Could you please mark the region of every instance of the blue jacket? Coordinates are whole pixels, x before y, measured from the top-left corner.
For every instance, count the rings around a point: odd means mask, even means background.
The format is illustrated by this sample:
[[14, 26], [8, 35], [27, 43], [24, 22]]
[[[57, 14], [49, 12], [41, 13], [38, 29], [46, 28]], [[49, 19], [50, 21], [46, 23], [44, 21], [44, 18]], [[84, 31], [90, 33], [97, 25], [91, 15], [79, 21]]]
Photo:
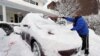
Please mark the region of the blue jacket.
[[67, 17], [65, 19], [68, 21], [73, 22], [74, 25], [73, 26], [72, 30], [76, 30], [77, 31], [79, 35], [88, 35], [89, 33], [88, 26], [86, 22], [85, 21], [82, 16], [80, 16], [75, 23], [75, 19]]

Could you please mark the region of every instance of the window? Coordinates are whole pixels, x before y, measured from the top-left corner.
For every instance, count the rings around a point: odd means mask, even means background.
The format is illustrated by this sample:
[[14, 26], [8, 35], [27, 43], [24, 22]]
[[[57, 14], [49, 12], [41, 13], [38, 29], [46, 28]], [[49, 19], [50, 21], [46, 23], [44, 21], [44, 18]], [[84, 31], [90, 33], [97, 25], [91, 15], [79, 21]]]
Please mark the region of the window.
[[14, 14], [15, 19], [15, 23], [20, 23], [22, 21], [23, 17], [23, 15], [19, 14]]
[[37, 3], [32, 0], [29, 1], [31, 2], [30, 3], [35, 4]]
[[35, 5], [39, 5], [37, 4], [39, 3], [32, 0], [30, 0], [30, 4], [31, 3]]
[[38, 5], [37, 1], [36, 4], [37, 5]]
[[25, 0], [23, 1], [30, 2], [30, 0], [29, 0]]
[[39, 5], [37, 4], [39, 3], [32, 0], [23, 0], [25, 1], [35, 5]]
[[0, 15], [0, 21], [3, 21], [3, 17], [4, 16]]

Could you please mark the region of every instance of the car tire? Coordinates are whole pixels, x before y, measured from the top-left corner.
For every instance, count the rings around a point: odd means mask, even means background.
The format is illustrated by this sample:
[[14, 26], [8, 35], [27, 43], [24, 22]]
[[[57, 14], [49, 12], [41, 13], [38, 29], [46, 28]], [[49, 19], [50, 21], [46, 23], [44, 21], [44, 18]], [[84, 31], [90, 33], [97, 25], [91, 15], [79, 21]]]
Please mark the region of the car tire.
[[31, 49], [34, 55], [35, 56], [44, 56], [44, 55], [40, 46], [40, 44], [35, 41], [32, 41], [31, 44]]

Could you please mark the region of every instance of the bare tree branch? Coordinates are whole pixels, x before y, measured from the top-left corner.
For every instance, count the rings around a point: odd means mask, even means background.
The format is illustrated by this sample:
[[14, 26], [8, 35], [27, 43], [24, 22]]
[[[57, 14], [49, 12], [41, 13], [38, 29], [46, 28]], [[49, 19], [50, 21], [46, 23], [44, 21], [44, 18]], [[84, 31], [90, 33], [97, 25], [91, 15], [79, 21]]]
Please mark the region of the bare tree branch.
[[64, 2], [63, 0], [63, 2], [60, 0], [59, 0], [60, 4], [58, 5], [57, 6], [57, 10], [60, 12], [58, 13], [64, 16], [70, 16], [76, 11], [79, 9], [79, 5], [77, 1], [78, 0], [67, 0]]

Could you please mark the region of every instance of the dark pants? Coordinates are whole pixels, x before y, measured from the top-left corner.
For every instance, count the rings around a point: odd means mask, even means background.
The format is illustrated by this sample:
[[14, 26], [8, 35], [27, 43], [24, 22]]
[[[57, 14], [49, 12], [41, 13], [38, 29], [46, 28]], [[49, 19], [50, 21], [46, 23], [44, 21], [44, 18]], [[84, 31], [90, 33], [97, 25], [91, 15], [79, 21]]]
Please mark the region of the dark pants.
[[81, 50], [85, 50], [85, 54], [89, 54], [89, 36], [87, 35], [78, 35], [81, 37], [82, 41], [82, 46]]

